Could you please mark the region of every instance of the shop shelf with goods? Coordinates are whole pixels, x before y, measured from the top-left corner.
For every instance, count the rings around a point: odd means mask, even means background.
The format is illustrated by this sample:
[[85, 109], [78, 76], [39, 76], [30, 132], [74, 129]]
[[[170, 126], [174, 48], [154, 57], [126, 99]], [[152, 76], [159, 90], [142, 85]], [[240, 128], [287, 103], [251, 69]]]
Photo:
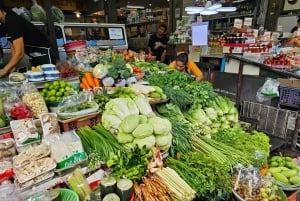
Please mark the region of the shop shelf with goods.
[[216, 35], [221, 34], [228, 31], [233, 24], [235, 18], [236, 19], [242, 19], [246, 17], [250, 17], [254, 19], [252, 20], [255, 21], [257, 13], [257, 6], [256, 2], [247, 0], [249, 1], [237, 2], [227, 3], [228, 4], [237, 8], [237, 11], [233, 12], [228, 12], [219, 13], [215, 15], [207, 16], [202, 16], [204, 22], [205, 21], [209, 21], [210, 26], [209, 28], [211, 33], [218, 34]]

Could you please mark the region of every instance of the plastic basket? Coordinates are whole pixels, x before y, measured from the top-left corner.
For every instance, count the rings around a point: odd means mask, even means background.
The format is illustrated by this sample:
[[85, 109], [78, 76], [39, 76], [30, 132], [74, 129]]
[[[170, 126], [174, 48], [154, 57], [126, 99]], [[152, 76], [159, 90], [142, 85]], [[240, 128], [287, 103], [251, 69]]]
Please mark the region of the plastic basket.
[[59, 189], [60, 193], [59, 200], [62, 201], [79, 201], [79, 196], [73, 191], [69, 189], [66, 189], [63, 188]]
[[287, 86], [279, 86], [280, 102], [280, 104], [292, 107], [299, 108], [300, 106], [300, 88], [293, 87]]

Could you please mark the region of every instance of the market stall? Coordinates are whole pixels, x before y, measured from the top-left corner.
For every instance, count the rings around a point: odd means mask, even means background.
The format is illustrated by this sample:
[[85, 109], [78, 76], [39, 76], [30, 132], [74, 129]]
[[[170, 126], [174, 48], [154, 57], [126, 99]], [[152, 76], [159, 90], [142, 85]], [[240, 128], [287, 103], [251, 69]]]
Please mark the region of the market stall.
[[[261, 131], [250, 129], [249, 124], [239, 121], [239, 112], [230, 99], [217, 94], [208, 81], [198, 82], [191, 76], [172, 69], [166, 64], [154, 62], [151, 56], [129, 50], [97, 50], [85, 48], [69, 56], [68, 67], [78, 73], [70, 79], [58, 77], [46, 81], [41, 79], [48, 75], [44, 72], [55, 67], [47, 65], [32, 69], [38, 77], [33, 77], [27, 73], [26, 79], [13, 84], [9, 81], [1, 86], [1, 105], [0, 115], [5, 133], [1, 135], [1, 184], [0, 188], [2, 199], [28, 200], [35, 199], [43, 200], [50, 199], [67, 200], [66, 194], [74, 195], [74, 200], [211, 200], [236, 198], [242, 200], [286, 200], [289, 195], [300, 188], [298, 162], [287, 156], [270, 158], [270, 137]], [[61, 69], [58, 64], [56, 67], [62, 76]], [[76, 84], [67, 81], [78, 80]]]

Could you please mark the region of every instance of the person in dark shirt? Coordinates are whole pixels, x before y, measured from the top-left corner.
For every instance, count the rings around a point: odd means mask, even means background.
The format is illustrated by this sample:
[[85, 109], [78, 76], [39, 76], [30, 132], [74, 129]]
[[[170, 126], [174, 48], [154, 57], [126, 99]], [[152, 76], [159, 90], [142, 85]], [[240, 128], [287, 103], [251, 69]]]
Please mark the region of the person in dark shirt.
[[30, 57], [30, 61], [32, 65], [39, 65], [47, 63], [55, 63], [56, 61], [51, 43], [48, 37], [36, 27], [31, 23], [23, 18], [12, 11], [4, 8], [3, 3], [0, 3], [0, 24], [1, 22], [0, 31], [0, 37], [5, 37], [10, 44], [11, 50], [11, 57], [7, 64], [0, 71], [0, 78], [16, 70], [18, 64], [26, 54]]
[[137, 34], [136, 34], [132, 36], [133, 38], [140, 37], [146, 37], [147, 35], [145, 27], [146, 26], [140, 25], [138, 26], [137, 27]]
[[297, 17], [297, 25], [292, 28], [291, 33], [293, 33], [298, 30], [299, 27], [300, 29], [300, 15], [298, 16]]
[[165, 24], [160, 24], [156, 33], [151, 35], [149, 39], [148, 48], [149, 54], [151, 54], [154, 56], [156, 56], [156, 60], [162, 62], [164, 62], [166, 58], [166, 49], [168, 40], [168, 36], [166, 35], [167, 27]]

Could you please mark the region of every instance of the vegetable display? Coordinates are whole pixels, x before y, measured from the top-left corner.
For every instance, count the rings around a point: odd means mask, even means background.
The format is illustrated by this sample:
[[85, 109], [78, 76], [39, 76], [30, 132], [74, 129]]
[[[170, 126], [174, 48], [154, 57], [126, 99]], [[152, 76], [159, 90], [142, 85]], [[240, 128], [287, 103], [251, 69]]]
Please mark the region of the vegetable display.
[[132, 99], [128, 98], [118, 98], [112, 99], [107, 103], [105, 107], [105, 111], [103, 112], [102, 121], [103, 126], [117, 136], [116, 138], [120, 144], [124, 145], [129, 150], [137, 145], [141, 150], [144, 146], [145, 148], [150, 149], [156, 145], [159, 148], [163, 151], [167, 151], [170, 147], [172, 142], [172, 137], [171, 132], [172, 126], [169, 120], [155, 115], [147, 99], [140, 95]]
[[217, 163], [215, 160], [208, 156], [199, 152], [192, 152], [194, 153], [182, 155], [179, 160], [172, 157], [167, 157], [166, 162], [167, 166], [175, 170], [197, 193], [197, 197], [203, 200], [214, 200], [214, 198], [224, 192], [231, 193], [231, 176], [225, 165], [221, 163]]

